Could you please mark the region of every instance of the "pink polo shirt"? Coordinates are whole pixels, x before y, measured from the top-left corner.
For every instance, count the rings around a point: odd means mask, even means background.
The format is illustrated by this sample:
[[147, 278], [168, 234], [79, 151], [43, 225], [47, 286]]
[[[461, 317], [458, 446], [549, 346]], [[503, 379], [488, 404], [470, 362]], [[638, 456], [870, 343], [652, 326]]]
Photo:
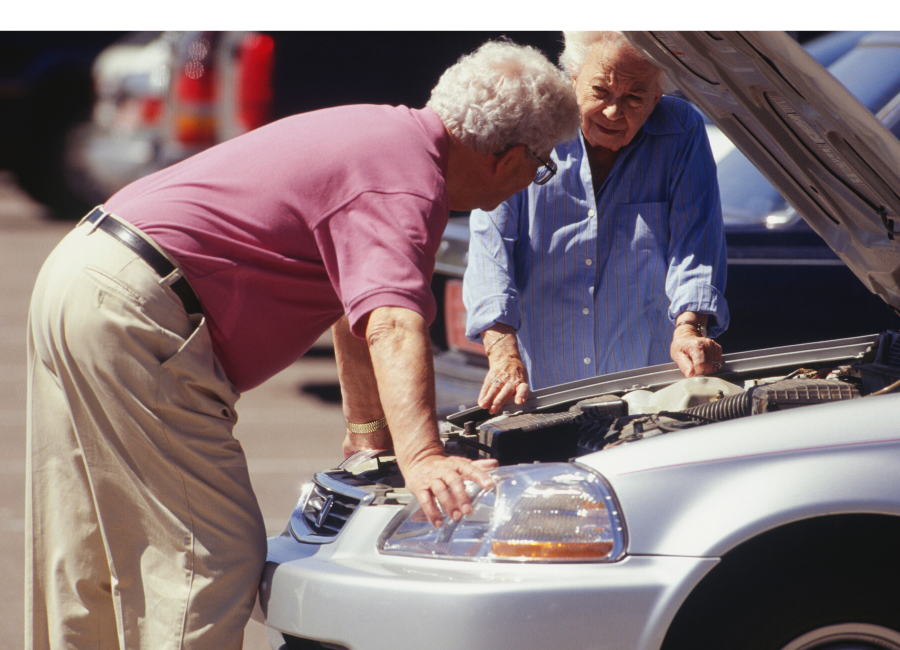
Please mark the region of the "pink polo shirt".
[[377, 307], [394, 306], [414, 310], [431, 323], [436, 307], [430, 287], [435, 255], [450, 212], [444, 179], [449, 144], [442, 122], [432, 110], [358, 104], [291, 116], [226, 142], [127, 186], [105, 203], [108, 210], [144, 231], [179, 262], [202, 304], [217, 355], [232, 383], [241, 391], [254, 387], [297, 360], [345, 312], [357, 337], [363, 335], [364, 317]]

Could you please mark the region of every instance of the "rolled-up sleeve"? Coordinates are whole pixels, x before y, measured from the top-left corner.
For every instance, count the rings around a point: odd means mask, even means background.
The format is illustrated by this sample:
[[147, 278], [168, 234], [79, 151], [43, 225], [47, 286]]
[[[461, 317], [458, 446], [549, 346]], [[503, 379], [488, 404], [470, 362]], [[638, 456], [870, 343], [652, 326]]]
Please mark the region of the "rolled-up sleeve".
[[709, 315], [708, 330], [712, 338], [724, 332], [728, 325], [729, 315], [724, 293], [727, 271], [726, 246], [715, 163], [703, 123], [698, 119], [692, 129], [685, 133], [685, 141], [680, 157], [682, 170], [674, 176], [670, 197], [670, 224], [669, 263], [666, 281], [666, 292], [670, 301], [669, 316], [673, 323], [679, 314], [688, 311]]
[[519, 231], [521, 215], [526, 211], [524, 207], [525, 197], [523, 192], [512, 197], [491, 212], [473, 210], [470, 217], [470, 236], [468, 261], [463, 283], [463, 300], [467, 311], [466, 336], [472, 341], [481, 342], [480, 333], [499, 322], [519, 330], [521, 318], [515, 281], [515, 249]]

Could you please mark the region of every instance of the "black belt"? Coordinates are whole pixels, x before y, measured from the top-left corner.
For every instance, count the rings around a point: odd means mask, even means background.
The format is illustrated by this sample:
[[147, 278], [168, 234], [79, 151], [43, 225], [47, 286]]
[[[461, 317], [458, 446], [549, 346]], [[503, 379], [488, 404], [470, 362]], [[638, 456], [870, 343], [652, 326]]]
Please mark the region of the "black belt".
[[[176, 270], [175, 266], [150, 244], [126, 226], [121, 223], [109, 213], [105, 212], [99, 208], [95, 208], [85, 219], [92, 224], [98, 223], [96, 227], [104, 231], [131, 249], [138, 255], [158, 274], [164, 278]], [[186, 279], [182, 276], [169, 286], [180, 299], [188, 314], [202, 313], [200, 302]]]

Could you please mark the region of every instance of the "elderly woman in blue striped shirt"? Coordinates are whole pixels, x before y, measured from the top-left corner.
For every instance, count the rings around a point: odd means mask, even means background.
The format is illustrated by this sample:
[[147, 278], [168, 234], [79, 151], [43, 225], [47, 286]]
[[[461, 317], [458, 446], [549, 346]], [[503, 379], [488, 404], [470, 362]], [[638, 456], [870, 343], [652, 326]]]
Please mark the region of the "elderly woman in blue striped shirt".
[[468, 338], [483, 342], [490, 366], [479, 396], [478, 404], [494, 413], [511, 400], [521, 405], [531, 390], [613, 372], [674, 361], [687, 377], [713, 373], [721, 366], [721, 347], [711, 338], [726, 330], [729, 316], [725, 299], [726, 255], [715, 164], [701, 117], [687, 102], [663, 95], [664, 76], [617, 32], [566, 32], [561, 64], [570, 74], [582, 115], [581, 134], [551, 151], [530, 152], [544, 164], [533, 184], [491, 212], [474, 211], [470, 217], [471, 239], [464, 285]]

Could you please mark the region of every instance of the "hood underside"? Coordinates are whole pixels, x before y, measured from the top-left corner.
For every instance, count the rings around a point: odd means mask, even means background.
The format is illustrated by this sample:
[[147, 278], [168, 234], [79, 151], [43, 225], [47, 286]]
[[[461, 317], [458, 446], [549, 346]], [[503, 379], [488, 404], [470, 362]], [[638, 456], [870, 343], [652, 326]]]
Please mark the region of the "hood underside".
[[663, 70], [682, 91], [745, 154], [872, 292], [900, 311], [900, 142], [863, 106], [795, 41], [782, 32], [625, 32], [630, 41]]

